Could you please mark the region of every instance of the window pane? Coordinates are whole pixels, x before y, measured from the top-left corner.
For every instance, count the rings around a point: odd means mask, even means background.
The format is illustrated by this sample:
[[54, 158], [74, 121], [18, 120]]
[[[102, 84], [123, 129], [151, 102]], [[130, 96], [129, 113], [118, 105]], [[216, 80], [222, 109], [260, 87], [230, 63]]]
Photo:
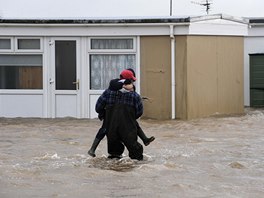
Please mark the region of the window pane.
[[90, 55], [90, 85], [90, 89], [97, 90], [103, 90], [107, 88], [108, 88], [110, 80], [111, 80], [115, 78], [119, 78], [119, 75], [123, 69], [131, 68], [135, 70], [136, 61], [135, 59], [135, 55], [128, 54], [124, 54], [122, 55]]
[[133, 49], [133, 39], [91, 39], [91, 49]]
[[8, 66], [0, 66], [0, 89], [42, 89], [42, 67], [36, 66]]
[[11, 40], [9, 39], [0, 39], [0, 49], [11, 49]]
[[43, 85], [42, 84], [42, 55], [32, 55], [28, 54], [30, 55], [0, 55], [0, 89], [42, 89]]
[[72, 83], [76, 81], [76, 41], [55, 41], [55, 57], [56, 77], [56, 90], [76, 90], [76, 85]]
[[0, 66], [42, 66], [42, 55], [31, 55], [33, 54], [25, 55], [6, 55], [0, 54]]
[[18, 39], [18, 49], [40, 49], [40, 39]]

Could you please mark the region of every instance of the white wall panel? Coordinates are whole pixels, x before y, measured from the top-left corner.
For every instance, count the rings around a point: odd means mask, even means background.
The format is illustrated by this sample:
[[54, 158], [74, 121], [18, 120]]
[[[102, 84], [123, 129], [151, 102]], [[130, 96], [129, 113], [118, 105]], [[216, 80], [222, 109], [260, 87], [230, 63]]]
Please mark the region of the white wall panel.
[[77, 99], [76, 95], [56, 95], [56, 103], [56, 117], [77, 117], [77, 108], [76, 110], [77, 103]]
[[28, 95], [18, 94], [2, 94], [4, 95], [0, 95], [0, 117], [43, 117], [43, 95], [32, 95], [26, 94]]

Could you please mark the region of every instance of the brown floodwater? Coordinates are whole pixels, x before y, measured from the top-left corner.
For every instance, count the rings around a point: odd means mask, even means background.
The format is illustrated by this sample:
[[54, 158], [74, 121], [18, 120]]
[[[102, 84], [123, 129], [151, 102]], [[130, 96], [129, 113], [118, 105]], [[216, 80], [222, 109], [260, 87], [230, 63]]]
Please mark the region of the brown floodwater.
[[260, 198], [264, 197], [264, 109], [245, 109], [245, 115], [223, 117], [217, 116], [189, 121], [169, 120], [171, 121], [140, 120], [140, 125], [148, 136], [154, 135], [157, 139], [144, 149], [144, 161], [131, 160], [125, 151], [123, 159], [119, 160], [113, 160], [107, 159], [106, 138], [102, 141], [96, 151], [97, 157], [93, 158], [86, 154], [92, 143], [94, 137], [101, 125], [100, 121], [96, 119], [78, 119], [66, 118], [60, 119], [10, 118], [0, 118], [0, 198], [74, 197], [78, 198], [97, 197], [111, 198], [138, 197], [168, 198], [183, 197], [201, 197]]

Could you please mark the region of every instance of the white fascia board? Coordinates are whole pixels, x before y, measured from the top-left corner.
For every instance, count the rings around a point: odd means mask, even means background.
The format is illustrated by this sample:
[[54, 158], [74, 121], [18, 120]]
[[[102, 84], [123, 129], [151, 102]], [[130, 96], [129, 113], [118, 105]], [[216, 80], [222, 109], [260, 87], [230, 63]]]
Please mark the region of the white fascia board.
[[189, 33], [189, 26], [174, 26], [174, 33], [175, 37], [177, 35], [188, 35]]
[[190, 23], [189, 32], [190, 35], [221, 35], [240, 36], [244, 36], [248, 35], [248, 24], [246, 23], [242, 23], [228, 20], [220, 19], [215, 19], [213, 20], [209, 20], [193, 22]]
[[249, 29], [248, 32], [249, 30], [248, 36], [251, 37], [260, 37], [264, 36], [264, 25], [260, 26], [259, 24], [258, 26], [250, 25]]
[[[113, 26], [109, 25], [103, 26], [105, 25], [97, 26], [73, 26], [75, 25], [69, 26], [11, 26], [0, 26], [0, 36], [126, 36], [149, 35], [170, 35], [170, 24], [162, 24], [158, 25], [148, 24], [142, 25], [121, 25]], [[175, 34], [188, 34], [188, 26], [180, 24], [175, 24]]]

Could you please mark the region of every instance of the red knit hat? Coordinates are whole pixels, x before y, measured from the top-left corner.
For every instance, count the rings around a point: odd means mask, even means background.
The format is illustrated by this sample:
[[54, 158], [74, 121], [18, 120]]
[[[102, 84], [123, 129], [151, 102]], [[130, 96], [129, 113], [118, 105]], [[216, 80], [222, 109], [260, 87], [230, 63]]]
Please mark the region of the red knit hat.
[[132, 79], [133, 81], [137, 81], [136, 80], [135, 76], [134, 76], [132, 71], [128, 70], [123, 70], [120, 75], [121, 78], [124, 79]]

